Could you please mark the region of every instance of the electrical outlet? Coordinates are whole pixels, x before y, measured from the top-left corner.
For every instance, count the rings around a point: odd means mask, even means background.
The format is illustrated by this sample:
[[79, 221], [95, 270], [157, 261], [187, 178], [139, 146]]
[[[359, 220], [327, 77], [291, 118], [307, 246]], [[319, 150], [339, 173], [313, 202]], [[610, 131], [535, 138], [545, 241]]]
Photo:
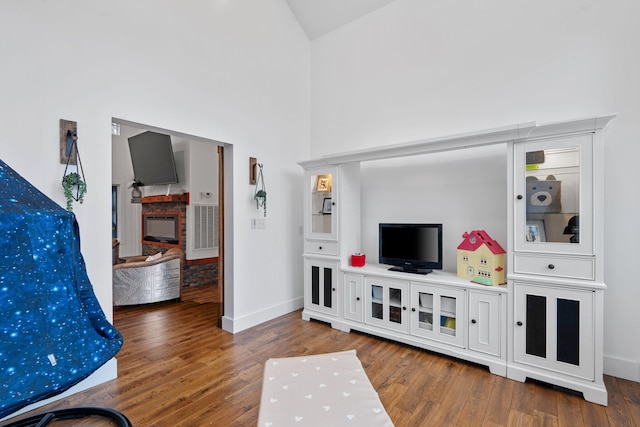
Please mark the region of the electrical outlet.
[[266, 219], [264, 218], [257, 218], [257, 228], [260, 229], [265, 229], [266, 227]]
[[257, 218], [250, 218], [250, 223], [251, 229], [256, 229], [257, 227]]

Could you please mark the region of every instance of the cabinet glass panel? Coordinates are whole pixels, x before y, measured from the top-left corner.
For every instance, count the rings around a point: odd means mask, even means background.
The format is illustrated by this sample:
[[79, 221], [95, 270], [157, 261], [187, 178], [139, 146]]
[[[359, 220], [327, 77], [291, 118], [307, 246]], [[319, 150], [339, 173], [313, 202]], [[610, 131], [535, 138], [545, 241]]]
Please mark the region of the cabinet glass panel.
[[332, 234], [332, 174], [319, 174], [310, 176], [311, 204], [311, 232], [315, 234], [317, 233], [326, 234]]
[[547, 314], [546, 303], [546, 297], [542, 296], [530, 294], [526, 296], [526, 353], [545, 358], [546, 356], [546, 338], [547, 334], [546, 329]]
[[440, 314], [440, 332], [447, 335], [456, 336], [456, 298], [445, 296], [440, 296], [440, 305], [441, 309]]
[[419, 321], [418, 325], [420, 329], [424, 329], [426, 330], [433, 331], [433, 294], [424, 292], [419, 292], [419, 307], [418, 311]]
[[324, 268], [324, 282], [323, 286], [324, 296], [324, 306], [330, 308], [332, 307], [332, 292], [333, 288], [332, 279], [332, 268]]
[[525, 241], [532, 243], [541, 242], [580, 243], [579, 219], [580, 215], [580, 176], [581, 172], [580, 157], [580, 145], [552, 149], [548, 149], [525, 152], [526, 206]]
[[370, 287], [372, 291], [371, 313], [371, 317], [379, 319], [383, 319], [383, 287], [381, 286], [374, 285]]
[[320, 280], [319, 276], [320, 272], [320, 268], [316, 266], [312, 266], [311, 289], [311, 300], [313, 304], [319, 304], [320, 298]]
[[401, 303], [402, 299], [402, 293], [401, 289], [393, 288], [389, 288], [389, 321], [395, 323], [402, 323], [402, 307]]
[[557, 360], [575, 365], [579, 365], [579, 345], [580, 327], [579, 323], [580, 317], [580, 302], [575, 300], [563, 299], [557, 299]]

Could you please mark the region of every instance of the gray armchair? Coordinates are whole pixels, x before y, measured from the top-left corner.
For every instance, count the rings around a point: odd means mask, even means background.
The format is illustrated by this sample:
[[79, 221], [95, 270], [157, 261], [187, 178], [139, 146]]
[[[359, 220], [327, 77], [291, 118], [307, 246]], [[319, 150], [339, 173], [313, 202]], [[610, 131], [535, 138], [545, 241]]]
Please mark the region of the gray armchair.
[[124, 263], [113, 265], [113, 305], [118, 306], [144, 304], [181, 298], [181, 292], [183, 280], [182, 273], [183, 251], [173, 247], [157, 259], [150, 261], [146, 261], [147, 257], [143, 256], [130, 258]]

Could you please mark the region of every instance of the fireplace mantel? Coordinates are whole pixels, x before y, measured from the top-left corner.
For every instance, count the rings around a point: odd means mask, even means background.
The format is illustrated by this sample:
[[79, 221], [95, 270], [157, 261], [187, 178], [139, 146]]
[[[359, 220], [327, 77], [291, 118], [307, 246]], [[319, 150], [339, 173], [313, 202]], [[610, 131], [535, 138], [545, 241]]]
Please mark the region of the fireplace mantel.
[[141, 198], [141, 203], [145, 204], [146, 203], [182, 203], [189, 204], [189, 192], [182, 194], [161, 195], [147, 196]]

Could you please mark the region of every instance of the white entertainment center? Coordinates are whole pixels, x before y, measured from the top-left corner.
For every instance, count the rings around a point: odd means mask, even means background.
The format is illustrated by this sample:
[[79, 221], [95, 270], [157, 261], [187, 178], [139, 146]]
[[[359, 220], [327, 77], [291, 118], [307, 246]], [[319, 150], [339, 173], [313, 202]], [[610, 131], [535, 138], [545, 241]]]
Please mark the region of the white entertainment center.
[[[532, 378], [583, 393], [585, 400], [607, 405], [607, 393], [603, 380], [603, 301], [605, 286], [603, 274], [603, 130], [616, 114], [538, 125], [534, 122], [452, 136], [331, 155], [298, 163], [305, 169], [304, 300], [303, 319], [324, 321], [345, 332], [356, 330], [488, 366], [492, 373], [520, 381]], [[371, 254], [363, 267], [350, 266], [351, 255], [361, 249], [360, 166], [363, 162], [484, 146], [494, 144], [507, 144], [507, 285], [486, 286], [460, 279], [453, 273], [438, 271], [425, 275], [388, 271], [389, 266], [376, 264], [378, 254]]]

